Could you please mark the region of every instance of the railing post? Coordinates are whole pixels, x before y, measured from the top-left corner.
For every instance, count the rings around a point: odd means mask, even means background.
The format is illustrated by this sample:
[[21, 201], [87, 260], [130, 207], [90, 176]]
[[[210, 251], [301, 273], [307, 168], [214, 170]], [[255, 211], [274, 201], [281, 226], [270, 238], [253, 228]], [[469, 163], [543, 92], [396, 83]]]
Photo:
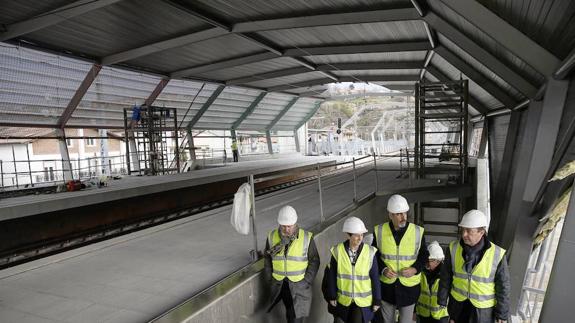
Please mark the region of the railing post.
[[254, 250], [252, 256], [252, 258], [254, 261], [258, 259], [258, 247], [257, 238], [256, 217], [255, 194], [254, 176], [252, 173], [249, 177], [250, 188], [251, 206], [252, 229], [253, 236], [254, 242]]
[[320, 207], [320, 223], [323, 223], [325, 219], [324, 217], [323, 204], [322, 193], [321, 174], [321, 167], [319, 163], [317, 165], [318, 186], [319, 197]]
[[88, 169], [88, 174], [89, 172], [88, 178], [91, 178], [92, 177], [91, 170], [91, 164], [90, 160], [92, 159], [88, 158], [87, 157]]
[[376, 155], [374, 151], [373, 157], [374, 165], [375, 181], [375, 193], [379, 192], [378, 191], [378, 172], [377, 168]]
[[0, 160], [0, 174], [2, 187], [4, 187], [4, 177], [3, 166], [3, 162], [4, 161]]
[[17, 164], [15, 156], [14, 146], [12, 144], [12, 152], [13, 158], [14, 172], [16, 183], [17, 189], [19, 189], [18, 173], [17, 168]]
[[358, 201], [357, 196], [357, 181], [356, 170], [355, 157], [352, 157], [353, 173], [354, 194], [354, 198], [353, 201], [356, 202]]

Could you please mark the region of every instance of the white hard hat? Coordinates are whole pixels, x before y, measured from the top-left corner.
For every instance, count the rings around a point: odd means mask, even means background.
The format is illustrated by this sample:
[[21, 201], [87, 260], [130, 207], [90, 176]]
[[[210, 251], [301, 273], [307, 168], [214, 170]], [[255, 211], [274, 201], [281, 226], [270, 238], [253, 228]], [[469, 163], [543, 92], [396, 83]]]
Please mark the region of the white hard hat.
[[444, 253], [442, 248], [437, 241], [432, 241], [428, 246], [429, 255], [429, 259], [441, 260], [441, 261], [445, 259]]
[[347, 219], [346, 219], [343, 225], [343, 230], [341, 230], [345, 233], [356, 234], [362, 234], [368, 232], [362, 220], [356, 217], [351, 217]]
[[473, 209], [464, 214], [459, 225], [459, 227], [468, 228], [477, 228], [486, 227], [488, 226], [487, 219], [487, 218], [484, 213], [478, 210]]
[[279, 210], [278, 219], [279, 226], [280, 225], [292, 225], [296, 224], [297, 220], [297, 214], [296, 210], [292, 207], [288, 205], [286, 205]]
[[409, 211], [409, 205], [407, 201], [403, 196], [396, 194], [390, 197], [387, 204], [387, 208], [388, 212], [397, 214], [398, 213], [404, 213]]

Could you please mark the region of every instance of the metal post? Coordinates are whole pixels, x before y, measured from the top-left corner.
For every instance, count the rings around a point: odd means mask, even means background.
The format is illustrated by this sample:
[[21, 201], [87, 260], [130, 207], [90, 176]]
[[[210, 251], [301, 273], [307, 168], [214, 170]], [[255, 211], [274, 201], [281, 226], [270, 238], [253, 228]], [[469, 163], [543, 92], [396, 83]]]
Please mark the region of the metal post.
[[320, 223], [323, 223], [325, 219], [324, 217], [323, 204], [322, 193], [321, 174], [321, 167], [319, 163], [317, 165], [318, 185], [319, 198], [320, 210]]
[[78, 167], [78, 179], [81, 179], [81, 160], [79, 156], [77, 161]]
[[374, 164], [375, 182], [375, 193], [379, 192], [378, 191], [378, 173], [377, 169], [376, 156], [374, 152], [373, 156]]
[[[88, 168], [88, 178], [91, 178], [92, 177], [91, 170], [91, 165], [90, 158], [87, 158]], [[129, 168], [129, 163], [128, 166]]]
[[17, 164], [15, 156], [14, 146], [12, 145], [11, 144], [13, 158], [14, 172], [16, 183], [17, 188], [19, 188], [18, 175], [17, 168]]
[[357, 183], [356, 170], [355, 157], [352, 157], [353, 173], [354, 192], [354, 200], [352, 201], [356, 202], [358, 201], [357, 196]]
[[2, 187], [4, 187], [4, 177], [3, 166], [3, 162], [4, 161], [0, 160], [0, 174]]
[[29, 148], [28, 144], [26, 144], [26, 148], [27, 156], [29, 175], [30, 183], [32, 187], [34, 186], [32, 176], [31, 165], [29, 152]]
[[257, 238], [256, 217], [255, 192], [254, 177], [253, 173], [249, 177], [251, 201], [251, 206], [252, 227], [254, 242], [254, 252], [252, 255], [252, 257], [254, 261], [258, 259], [258, 249]]

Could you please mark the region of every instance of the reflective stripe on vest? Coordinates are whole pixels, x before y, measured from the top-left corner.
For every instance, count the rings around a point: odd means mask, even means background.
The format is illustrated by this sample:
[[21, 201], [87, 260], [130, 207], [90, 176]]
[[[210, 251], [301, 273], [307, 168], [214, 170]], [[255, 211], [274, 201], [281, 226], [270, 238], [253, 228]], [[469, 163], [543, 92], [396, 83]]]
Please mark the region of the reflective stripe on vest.
[[[421, 272], [409, 278], [405, 277], [399, 276], [399, 270], [406, 268], [411, 267], [417, 259], [424, 230], [422, 227], [409, 223], [398, 247], [395, 241], [389, 222], [374, 227], [379, 250], [381, 255], [381, 259], [386, 266], [397, 273], [401, 284], [408, 287], [417, 286], [420, 282]], [[380, 279], [384, 284], [393, 284], [397, 278], [388, 278], [381, 274]]]
[[[291, 281], [295, 283], [304, 279], [308, 264], [308, 249], [312, 237], [312, 233], [299, 229], [297, 239], [291, 242], [288, 248], [287, 256], [285, 253], [285, 248], [282, 248], [277, 254], [272, 257], [272, 277], [277, 280], [280, 281], [286, 277]], [[268, 236], [268, 243], [270, 248], [281, 242], [279, 232], [277, 229], [270, 232]]]
[[494, 307], [497, 303], [495, 296], [495, 277], [499, 264], [503, 258], [505, 253], [504, 249], [492, 243], [490, 247], [486, 250], [481, 260], [473, 269], [471, 273], [467, 273], [464, 268], [465, 262], [462, 255], [463, 249], [458, 240], [450, 243], [450, 251], [452, 262], [453, 281], [450, 293], [457, 301], [461, 302], [467, 299], [477, 308], [487, 308]]
[[353, 302], [359, 307], [368, 307], [372, 305], [372, 290], [371, 281], [369, 276], [369, 272], [373, 264], [373, 259], [377, 250], [374, 247], [364, 244], [361, 252], [357, 258], [355, 265], [352, 265], [346, 249], [343, 243], [341, 243], [331, 248], [331, 253], [337, 262], [337, 302], [345, 306], [349, 306]]
[[444, 317], [448, 316], [447, 307], [440, 307], [437, 302], [437, 294], [439, 286], [439, 279], [436, 279], [430, 290], [427, 280], [426, 276], [423, 274], [421, 277], [421, 291], [416, 307], [416, 311], [417, 315], [424, 317], [430, 317], [430, 316], [434, 319], [438, 320]]

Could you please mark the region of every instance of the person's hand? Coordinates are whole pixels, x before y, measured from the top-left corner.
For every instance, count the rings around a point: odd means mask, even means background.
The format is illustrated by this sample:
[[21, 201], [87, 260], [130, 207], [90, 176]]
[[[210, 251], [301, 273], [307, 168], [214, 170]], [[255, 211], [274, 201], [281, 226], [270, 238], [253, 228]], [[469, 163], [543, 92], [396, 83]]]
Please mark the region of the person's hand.
[[387, 267], [385, 268], [384, 268], [382, 273], [383, 273], [384, 276], [391, 279], [392, 278], [396, 278], [398, 274], [391, 269]]
[[455, 321], [454, 320], [450, 320], [449, 323], [455, 323]]
[[400, 271], [401, 275], [402, 276], [408, 278], [414, 276], [417, 272], [417, 270], [416, 269], [412, 267], [407, 267], [409, 268], [405, 268]]
[[336, 307], [337, 307], [337, 301], [335, 300], [330, 300], [329, 302], [331, 306]]
[[412, 321], [415, 321], [413, 322], [417, 321], [417, 317], [416, 313], [413, 313]]
[[378, 305], [373, 305], [373, 312], [377, 312], [379, 310], [380, 306]]

